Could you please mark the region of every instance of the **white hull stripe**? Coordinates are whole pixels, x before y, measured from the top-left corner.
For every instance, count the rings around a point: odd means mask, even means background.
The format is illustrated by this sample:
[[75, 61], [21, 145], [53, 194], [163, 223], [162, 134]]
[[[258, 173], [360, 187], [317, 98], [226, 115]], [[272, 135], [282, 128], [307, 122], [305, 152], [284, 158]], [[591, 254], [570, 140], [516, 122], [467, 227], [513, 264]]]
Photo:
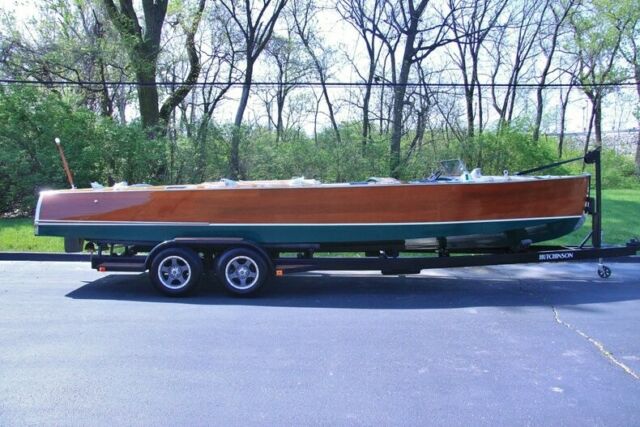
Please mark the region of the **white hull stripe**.
[[405, 226], [409, 225], [424, 226], [434, 225], [467, 224], [507, 222], [559, 220], [568, 219], [578, 219], [583, 216], [576, 216], [536, 217], [481, 220], [460, 221], [426, 222], [368, 223], [217, 223], [195, 222], [164, 222], [142, 221], [87, 221], [65, 220], [36, 220], [35, 225], [85, 226], [183, 226], [206, 227], [246, 227], [295, 226], [323, 227], [338, 226]]

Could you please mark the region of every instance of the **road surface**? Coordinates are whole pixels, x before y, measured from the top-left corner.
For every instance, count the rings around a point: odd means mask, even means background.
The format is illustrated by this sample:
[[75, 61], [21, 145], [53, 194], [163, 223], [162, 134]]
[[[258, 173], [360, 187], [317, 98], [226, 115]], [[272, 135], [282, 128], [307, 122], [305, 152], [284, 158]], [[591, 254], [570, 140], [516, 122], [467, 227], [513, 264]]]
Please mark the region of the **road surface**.
[[607, 281], [598, 277], [593, 263], [490, 267], [424, 271], [420, 276], [384, 277], [367, 272], [313, 273], [276, 279], [256, 298], [240, 299], [227, 296], [219, 287], [207, 286], [194, 298], [172, 299], [157, 295], [144, 274], [105, 274], [92, 271], [86, 263], [0, 262], [0, 425], [42, 424], [47, 425], [389, 425], [640, 425], [640, 264], [610, 264], [614, 274]]

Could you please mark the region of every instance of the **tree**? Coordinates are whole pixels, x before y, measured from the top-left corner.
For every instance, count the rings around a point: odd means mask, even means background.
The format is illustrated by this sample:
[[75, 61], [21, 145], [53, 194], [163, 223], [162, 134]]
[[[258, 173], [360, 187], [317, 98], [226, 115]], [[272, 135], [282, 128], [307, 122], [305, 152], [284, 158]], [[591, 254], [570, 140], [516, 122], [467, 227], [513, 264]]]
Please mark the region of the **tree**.
[[409, 112], [408, 117], [413, 118], [411, 121], [415, 123], [413, 135], [405, 157], [408, 160], [410, 156], [423, 146], [424, 137], [430, 112], [433, 105], [436, 101], [436, 95], [431, 88], [429, 84], [430, 76], [428, 72], [428, 68], [419, 63], [416, 69], [417, 79], [419, 84], [411, 87], [407, 95]]
[[[412, 69], [418, 63], [425, 60], [439, 48], [455, 40], [448, 31], [454, 10], [448, 9], [444, 14], [436, 12], [436, 6], [427, 14], [428, 7], [432, 6], [430, 0], [421, 0], [417, 2], [413, 0], [400, 0], [387, 3], [385, 23], [392, 28], [389, 32], [377, 30], [376, 34], [389, 49], [391, 60], [393, 92], [392, 132], [390, 144], [390, 175], [397, 178], [400, 174], [401, 162], [401, 142], [403, 127], [403, 119], [406, 102], [407, 87]], [[395, 57], [396, 49], [401, 49], [401, 57], [399, 65]]]
[[[241, 139], [241, 128], [250, 93], [255, 64], [260, 55], [263, 51], [272, 37], [275, 25], [282, 11], [288, 0], [267, 0], [257, 1], [221, 0], [220, 3], [228, 18], [227, 25], [234, 26], [240, 42], [242, 41], [245, 64], [242, 92], [235, 117], [231, 145], [230, 168], [230, 176], [235, 179], [244, 176], [240, 166], [239, 149]], [[230, 34], [233, 29], [229, 29]]]
[[[571, 15], [570, 23], [572, 28], [574, 54], [577, 61], [576, 78], [580, 87], [591, 103], [592, 108], [588, 135], [591, 130], [591, 123], [594, 127], [595, 141], [596, 146], [602, 146], [602, 100], [612, 89], [611, 85], [624, 80], [624, 73], [616, 64], [621, 45], [622, 36], [628, 25], [629, 16], [617, 17], [610, 14], [609, 1], [593, 0], [584, 4], [575, 14]], [[585, 153], [588, 149], [589, 137], [585, 145]], [[607, 16], [612, 19], [603, 19], [603, 16]]]
[[[566, 124], [567, 109], [572, 89], [575, 87], [576, 83], [573, 70], [569, 68], [569, 71], [563, 73], [569, 75], [570, 81], [566, 89], [560, 88], [560, 120], [558, 142], [558, 158], [562, 158], [563, 152]], [[577, 66], [574, 63], [572, 67]]]
[[[285, 130], [284, 109], [289, 95], [309, 73], [309, 65], [299, 53], [304, 48], [294, 36], [292, 28], [288, 28], [286, 37], [274, 36], [265, 49], [268, 63], [273, 71], [269, 79], [275, 83], [273, 87], [264, 88], [261, 94], [267, 108], [269, 123], [274, 125], [276, 130], [276, 141], [280, 141]], [[275, 120], [272, 109], [275, 100]]]
[[384, 16], [384, 6], [385, 2], [382, 0], [341, 0], [337, 2], [336, 7], [342, 18], [348, 22], [358, 33], [360, 37], [364, 42], [366, 50], [368, 62], [367, 72], [364, 76], [355, 65], [354, 69], [365, 83], [365, 90], [362, 102], [362, 142], [365, 146], [370, 138], [371, 131], [370, 114], [370, 108], [372, 89], [376, 74], [377, 66], [383, 51], [382, 43], [380, 43], [376, 34], [381, 25], [381, 21]]
[[[507, 4], [507, 0], [468, 0], [461, 4], [452, 16], [450, 25], [455, 37], [455, 50], [452, 54], [453, 61], [458, 68], [462, 78], [466, 108], [467, 126], [467, 137], [474, 138], [474, 125], [476, 113], [474, 109], [475, 93], [477, 89], [478, 101], [479, 131], [482, 132], [483, 121], [482, 114], [482, 97], [479, 77], [480, 53], [487, 37], [497, 24], [499, 19]], [[454, 0], [449, 0], [450, 9], [455, 10], [456, 5]]]
[[626, 19], [627, 25], [621, 30], [621, 41], [620, 52], [622, 57], [627, 63], [630, 68], [630, 74], [635, 84], [636, 93], [638, 99], [635, 111], [635, 115], [638, 123], [638, 129], [636, 145], [635, 161], [637, 172], [640, 176], [640, 2], [637, 0], [622, 0], [611, 5], [610, 9], [611, 13], [606, 16], [611, 20], [619, 22]]
[[[541, 50], [546, 58], [540, 76], [536, 93], [536, 115], [534, 121], [533, 138], [534, 142], [539, 140], [544, 105], [543, 104], [543, 93], [551, 68], [558, 45], [560, 35], [563, 28], [570, 13], [576, 5], [577, 0], [566, 0], [556, 3], [550, 3], [549, 8], [551, 13], [550, 22], [545, 25], [547, 37], [540, 37], [539, 42], [541, 46]], [[562, 119], [564, 123], [564, 111], [566, 111], [566, 102], [563, 106], [563, 115]], [[562, 153], [562, 144], [560, 141], [559, 146], [560, 157]]]
[[[538, 38], [550, 0], [532, 0], [528, 2], [517, 3], [509, 19], [509, 24], [501, 26], [499, 34], [492, 47], [488, 51], [495, 61], [491, 75], [491, 92], [494, 109], [499, 113], [499, 127], [509, 125], [513, 118], [518, 90], [518, 85], [531, 59], [536, 57], [536, 53], [533, 49]], [[504, 74], [508, 75], [506, 92], [500, 102], [496, 89], [498, 81]], [[515, 46], [510, 46], [511, 38], [515, 38]], [[506, 73], [501, 70], [504, 68], [510, 68]], [[515, 34], [511, 34], [512, 29]]]
[[[45, 20], [32, 18], [22, 26], [14, 19], [8, 16], [0, 29], [0, 49], [3, 53], [0, 62], [4, 74], [8, 77], [23, 79], [32, 79], [41, 82], [52, 90], [74, 96], [79, 104], [98, 112], [104, 116], [113, 117], [117, 109], [122, 123], [128, 90], [121, 85], [108, 84], [109, 81], [119, 81], [126, 77], [126, 69], [121, 65], [123, 56], [111, 43], [115, 34], [101, 10], [95, 8], [91, 2], [62, 2], [45, 0], [38, 3], [38, 12], [49, 18]], [[63, 87], [52, 85], [53, 81], [63, 81], [76, 84]]]
[[330, 120], [337, 143], [342, 143], [340, 133], [335, 115], [334, 106], [329, 95], [327, 82], [331, 50], [324, 47], [322, 42], [313, 29], [313, 20], [317, 10], [314, 0], [293, 0], [292, 5], [292, 15], [296, 32], [310, 58], [316, 73], [320, 81], [322, 96], [325, 101], [328, 111]]
[[144, 26], [140, 25], [139, 19], [132, 0], [119, 0], [119, 6], [115, 5], [113, 0], [102, 0], [110, 20], [119, 33], [122, 42], [129, 55], [129, 62], [135, 73], [140, 114], [142, 123], [145, 128], [153, 128], [159, 125], [166, 128], [170, 114], [187, 95], [197, 80], [200, 70], [200, 63], [194, 43], [195, 34], [197, 30], [206, 4], [206, 0], [200, 0], [190, 24], [183, 26], [186, 34], [186, 50], [189, 58], [190, 70], [184, 83], [166, 99], [160, 108], [158, 89], [156, 78], [159, 55], [161, 51], [161, 37], [167, 11], [168, 0], [142, 0]]
[[201, 85], [198, 91], [191, 91], [194, 98], [191, 103], [190, 123], [187, 129], [194, 128], [190, 136], [193, 140], [196, 152], [194, 180], [203, 181], [209, 177], [207, 171], [209, 164], [207, 145], [210, 129], [214, 114], [227, 95], [233, 84], [238, 82], [242, 76], [238, 69], [238, 64], [241, 54], [234, 45], [232, 36], [229, 32], [227, 26], [222, 25], [219, 14], [209, 14], [204, 17], [207, 30], [198, 45], [199, 54], [202, 64], [201, 77], [203, 81], [209, 83]]

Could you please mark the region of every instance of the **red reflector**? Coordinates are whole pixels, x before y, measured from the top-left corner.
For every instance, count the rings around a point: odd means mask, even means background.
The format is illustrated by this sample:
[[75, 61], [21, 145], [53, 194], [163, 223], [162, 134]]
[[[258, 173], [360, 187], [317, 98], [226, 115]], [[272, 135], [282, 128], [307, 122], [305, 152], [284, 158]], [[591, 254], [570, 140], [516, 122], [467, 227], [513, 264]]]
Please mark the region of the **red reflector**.
[[284, 271], [281, 269], [277, 269], [276, 272], [275, 271], [277, 277], [280, 277], [284, 275]]
[[98, 269], [99, 272], [105, 272], [107, 271], [106, 267], [102, 266], [99, 266]]

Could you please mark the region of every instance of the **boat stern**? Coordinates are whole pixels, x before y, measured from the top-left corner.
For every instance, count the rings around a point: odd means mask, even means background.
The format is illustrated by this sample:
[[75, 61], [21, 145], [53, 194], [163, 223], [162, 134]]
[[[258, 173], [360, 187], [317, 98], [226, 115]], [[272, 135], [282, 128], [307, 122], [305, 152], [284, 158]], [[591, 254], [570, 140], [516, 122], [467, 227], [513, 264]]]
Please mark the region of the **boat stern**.
[[35, 237], [40, 235], [39, 230], [40, 212], [43, 199], [43, 195], [44, 191], [41, 191], [39, 194], [38, 201], [36, 207], [34, 221], [34, 233]]

